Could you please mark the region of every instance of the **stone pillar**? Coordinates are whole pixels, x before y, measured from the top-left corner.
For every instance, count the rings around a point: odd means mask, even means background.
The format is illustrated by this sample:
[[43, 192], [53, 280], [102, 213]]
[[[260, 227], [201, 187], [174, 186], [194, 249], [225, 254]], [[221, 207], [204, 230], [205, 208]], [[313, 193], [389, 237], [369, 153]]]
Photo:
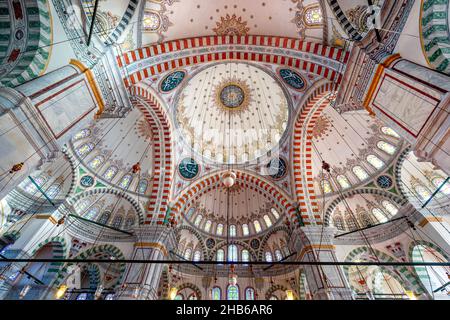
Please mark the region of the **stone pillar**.
[[415, 154], [421, 161], [429, 161], [450, 175], [450, 118], [449, 114], [450, 108], [450, 77], [407, 60], [401, 58], [398, 53], [384, 58], [381, 63], [377, 65], [364, 99], [363, 106], [371, 113], [395, 130], [412, 145]]
[[[293, 246], [297, 251], [301, 261], [310, 262], [337, 262], [333, 240], [335, 231], [334, 228], [318, 226], [311, 226], [295, 229], [291, 241]], [[306, 280], [313, 300], [352, 300], [352, 293], [349, 285], [341, 266], [330, 266], [304, 265]]]
[[[14, 88], [0, 88], [0, 153], [4, 155], [0, 160], [0, 170], [2, 177], [0, 184], [0, 199], [2, 198], [27, 176], [39, 168], [44, 162], [51, 161], [58, 156], [62, 146], [76, 133], [103, 110], [103, 101], [91, 72], [74, 59], [70, 65], [61, 68]], [[24, 164], [21, 170], [9, 173], [13, 166], [23, 162]]]
[[[127, 266], [126, 275], [122, 287], [122, 291], [119, 295], [119, 299], [124, 300], [158, 300], [157, 291], [164, 265], [160, 263], [135, 263]], [[163, 260], [168, 259], [169, 251], [176, 247], [176, 241], [173, 229], [166, 226], [147, 226], [134, 229], [138, 239], [134, 246], [134, 250], [130, 259], [143, 260]]]

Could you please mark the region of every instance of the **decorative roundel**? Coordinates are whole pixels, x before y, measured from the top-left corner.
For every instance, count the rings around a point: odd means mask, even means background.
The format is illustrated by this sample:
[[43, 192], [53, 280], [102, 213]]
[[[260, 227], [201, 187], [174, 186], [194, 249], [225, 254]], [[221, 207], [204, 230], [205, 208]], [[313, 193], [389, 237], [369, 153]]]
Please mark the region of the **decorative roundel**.
[[257, 239], [252, 239], [250, 243], [251, 248], [255, 250], [259, 249], [260, 245], [260, 241]]
[[94, 178], [93, 177], [89, 175], [85, 175], [80, 179], [80, 183], [82, 186], [87, 188], [93, 186], [94, 182]]
[[161, 81], [160, 85], [160, 89], [161, 91], [166, 93], [171, 91], [181, 84], [184, 79], [186, 75], [186, 72], [182, 70], [178, 70], [173, 72], [168, 75]]
[[220, 100], [223, 105], [229, 108], [236, 108], [240, 106], [244, 102], [245, 96], [244, 91], [240, 86], [233, 84], [231, 84], [226, 86], [221, 90], [220, 95]]
[[277, 180], [282, 178], [286, 176], [287, 170], [287, 165], [286, 161], [282, 158], [278, 158], [274, 158], [266, 165], [269, 174], [272, 178]]
[[384, 189], [388, 189], [388, 188], [392, 187], [393, 183], [393, 181], [391, 177], [387, 175], [382, 175], [378, 177], [376, 181], [379, 186]]
[[180, 175], [185, 179], [191, 180], [197, 176], [199, 172], [199, 166], [194, 159], [190, 158], [185, 158], [179, 163], [178, 168]]
[[306, 82], [304, 78], [298, 73], [290, 69], [283, 68], [278, 71], [280, 76], [286, 84], [287, 84], [291, 87], [296, 90], [304, 90], [306, 85]]
[[214, 248], [215, 244], [215, 240], [211, 238], [208, 238], [206, 241], [206, 246], [209, 250], [210, 249]]

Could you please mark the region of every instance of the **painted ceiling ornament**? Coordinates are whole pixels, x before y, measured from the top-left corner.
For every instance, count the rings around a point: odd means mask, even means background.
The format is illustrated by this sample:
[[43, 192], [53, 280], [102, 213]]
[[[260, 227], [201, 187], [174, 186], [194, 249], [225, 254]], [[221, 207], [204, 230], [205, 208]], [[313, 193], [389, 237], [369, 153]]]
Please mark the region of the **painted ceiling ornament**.
[[315, 125], [312, 131], [312, 136], [314, 139], [319, 138], [321, 138], [330, 128], [330, 123], [327, 117], [321, 115], [317, 120]]
[[167, 93], [171, 91], [177, 87], [182, 83], [186, 76], [186, 71], [182, 70], [177, 70], [169, 74], [161, 81], [160, 86], [160, 91]]
[[224, 110], [228, 112], [234, 112], [241, 111], [247, 108], [251, 101], [251, 91], [249, 87], [245, 81], [236, 78], [232, 78], [223, 80], [214, 90], [215, 104], [220, 107]]
[[302, 75], [301, 75], [297, 72], [291, 69], [285, 68], [280, 68], [278, 71], [279, 76], [282, 78], [284, 82], [292, 88], [299, 91], [304, 91], [306, 87], [306, 81]]
[[148, 10], [144, 12], [143, 23], [143, 31], [146, 32], [150, 31], [151, 32], [157, 31], [160, 28], [161, 24], [161, 20], [160, 16], [157, 12]]
[[212, 29], [217, 35], [236, 36], [240, 36], [247, 35], [250, 30], [247, 26], [247, 21], [242, 21], [242, 17], [237, 17], [234, 13], [231, 17], [228, 13], [225, 17], [221, 17], [221, 22], [216, 22], [216, 27]]
[[199, 166], [195, 160], [191, 158], [185, 158], [179, 163], [178, 168], [179, 172], [182, 178], [189, 180], [193, 179], [198, 175], [199, 171]]
[[152, 129], [150, 125], [146, 119], [140, 119], [137, 124], [137, 129], [138, 135], [144, 138], [145, 139], [153, 140], [153, 133]]
[[367, 22], [368, 16], [369, 14], [367, 9], [368, 7], [364, 5], [359, 5], [346, 11], [346, 16], [348, 19], [359, 33], [363, 33], [367, 31], [368, 29]]

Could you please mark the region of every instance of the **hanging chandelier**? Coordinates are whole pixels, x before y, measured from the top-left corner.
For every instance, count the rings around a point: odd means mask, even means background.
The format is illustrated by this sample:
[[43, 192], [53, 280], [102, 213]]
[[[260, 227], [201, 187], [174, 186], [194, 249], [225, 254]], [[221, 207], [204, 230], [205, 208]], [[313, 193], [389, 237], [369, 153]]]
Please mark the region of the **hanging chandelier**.
[[229, 282], [230, 285], [235, 286], [237, 283], [237, 279], [238, 277], [236, 273], [235, 272], [235, 267], [236, 266], [232, 265], [230, 267]]

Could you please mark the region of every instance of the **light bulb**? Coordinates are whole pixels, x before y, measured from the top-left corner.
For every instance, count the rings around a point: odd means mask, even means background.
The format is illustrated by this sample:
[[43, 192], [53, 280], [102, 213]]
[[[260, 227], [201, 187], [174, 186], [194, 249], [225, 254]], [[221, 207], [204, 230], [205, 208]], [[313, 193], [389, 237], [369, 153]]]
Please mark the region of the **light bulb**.
[[286, 300], [294, 300], [294, 298], [293, 291], [291, 290], [286, 290]]
[[176, 287], [172, 287], [170, 290], [169, 295], [169, 299], [171, 300], [175, 300], [178, 291]]
[[68, 286], [66, 285], [61, 285], [58, 289], [55, 295], [56, 300], [57, 299], [61, 299], [65, 294], [68, 288]]

